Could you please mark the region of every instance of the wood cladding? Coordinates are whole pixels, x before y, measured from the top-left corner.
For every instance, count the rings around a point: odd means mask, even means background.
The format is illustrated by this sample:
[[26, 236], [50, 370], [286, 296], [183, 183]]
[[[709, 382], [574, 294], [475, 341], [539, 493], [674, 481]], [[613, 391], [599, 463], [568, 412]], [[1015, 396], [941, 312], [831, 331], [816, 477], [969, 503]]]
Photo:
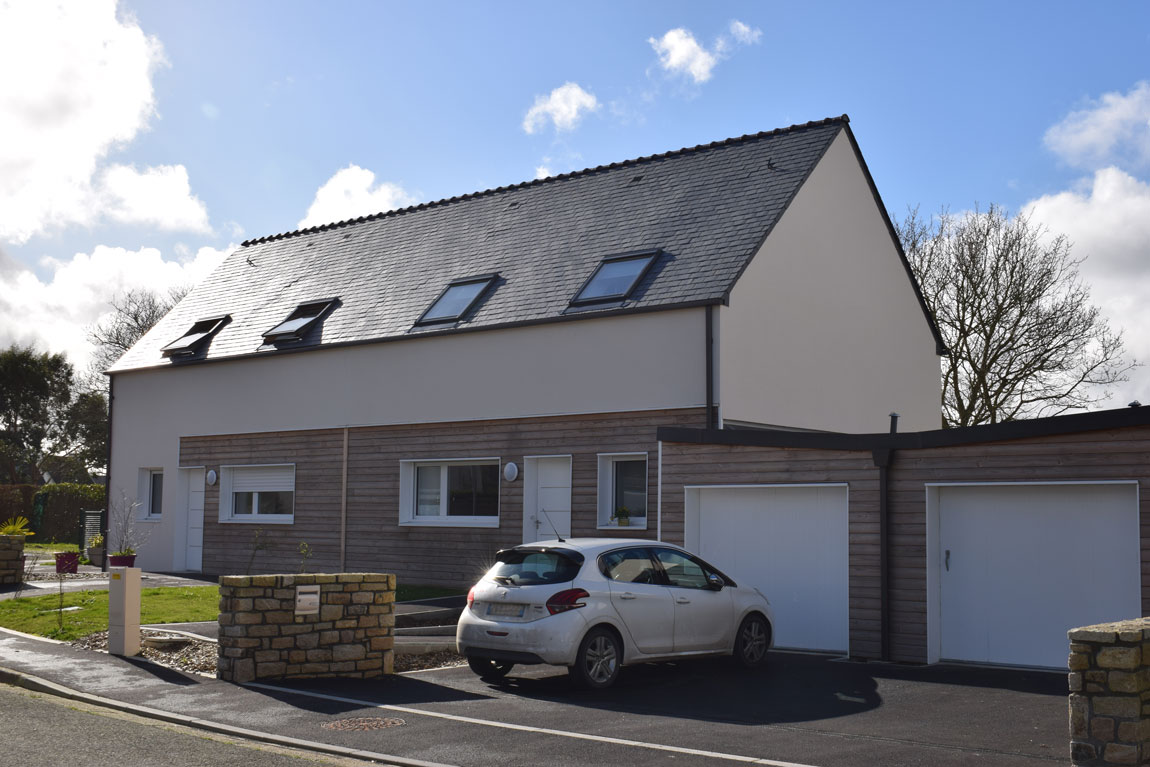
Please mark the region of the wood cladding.
[[[1133, 427], [934, 448], [894, 450], [889, 479], [889, 511], [888, 526], [890, 650], [892, 660], [923, 663], [927, 661], [926, 483], [1035, 482], [1137, 480], [1139, 484], [1142, 614], [1150, 614], [1150, 492], [1150, 426]], [[665, 538], [682, 542], [683, 485], [809, 483], [847, 482], [849, 486], [849, 615], [851, 654], [864, 657], [880, 656], [881, 609], [878, 516], [878, 472], [869, 450], [836, 450], [674, 443], [663, 443], [663, 509]]]
[[[402, 582], [467, 587], [491, 564], [495, 551], [523, 542], [523, 474], [515, 482], [500, 482], [498, 528], [399, 526], [399, 473], [401, 460], [495, 457], [522, 465], [525, 456], [572, 455], [572, 535], [654, 538], [658, 471], [656, 429], [661, 426], [704, 426], [705, 410], [695, 409], [354, 428], [347, 429], [346, 552], [345, 570], [395, 573]], [[344, 471], [344, 429], [181, 438], [180, 465], [219, 470], [222, 465], [290, 463], [296, 464], [295, 517], [292, 525], [219, 522], [219, 483], [206, 488], [203, 569], [210, 574], [240, 574], [336, 571], [340, 565], [340, 521]], [[649, 527], [602, 530], [597, 528], [598, 453], [647, 452]], [[306, 542], [312, 555], [306, 561], [298, 548]]]

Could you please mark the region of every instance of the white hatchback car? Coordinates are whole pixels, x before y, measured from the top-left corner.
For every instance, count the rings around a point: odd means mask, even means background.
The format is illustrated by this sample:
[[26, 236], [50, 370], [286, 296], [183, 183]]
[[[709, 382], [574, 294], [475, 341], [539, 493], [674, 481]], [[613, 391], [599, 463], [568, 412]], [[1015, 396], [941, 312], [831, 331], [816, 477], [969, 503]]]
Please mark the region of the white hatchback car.
[[492, 680], [505, 676], [515, 664], [546, 664], [566, 666], [577, 685], [604, 689], [614, 683], [622, 666], [689, 656], [731, 654], [748, 669], [762, 665], [773, 640], [773, 618], [768, 599], [754, 587], [741, 586], [716, 568], [679, 547], [647, 540], [601, 539], [538, 541], [498, 552], [496, 565], [469, 591], [466, 608], [457, 625], [457, 648], [478, 675]]

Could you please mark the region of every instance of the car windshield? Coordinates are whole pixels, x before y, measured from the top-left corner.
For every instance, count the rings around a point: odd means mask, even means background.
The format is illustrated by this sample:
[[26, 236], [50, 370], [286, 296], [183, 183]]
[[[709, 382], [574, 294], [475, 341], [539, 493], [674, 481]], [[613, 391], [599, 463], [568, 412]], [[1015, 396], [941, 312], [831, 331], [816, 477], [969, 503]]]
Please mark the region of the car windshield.
[[489, 571], [489, 575], [497, 581], [509, 585], [527, 585], [551, 584], [574, 580], [582, 564], [558, 552], [534, 550], [511, 549], [499, 552], [497, 564]]

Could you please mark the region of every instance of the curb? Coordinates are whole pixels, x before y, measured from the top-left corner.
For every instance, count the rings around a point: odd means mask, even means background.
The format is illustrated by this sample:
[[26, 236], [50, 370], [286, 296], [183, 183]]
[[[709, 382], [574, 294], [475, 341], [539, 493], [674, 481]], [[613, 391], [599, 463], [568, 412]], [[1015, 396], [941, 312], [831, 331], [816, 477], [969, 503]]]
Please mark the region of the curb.
[[239, 738], [312, 752], [356, 759], [400, 767], [452, 767], [447, 765], [343, 747], [252, 730], [173, 713], [144, 706], [132, 705], [111, 699], [77, 691], [59, 684], [28, 674], [0, 667], [0, 681], [32, 691], [90, 704], [142, 717]]

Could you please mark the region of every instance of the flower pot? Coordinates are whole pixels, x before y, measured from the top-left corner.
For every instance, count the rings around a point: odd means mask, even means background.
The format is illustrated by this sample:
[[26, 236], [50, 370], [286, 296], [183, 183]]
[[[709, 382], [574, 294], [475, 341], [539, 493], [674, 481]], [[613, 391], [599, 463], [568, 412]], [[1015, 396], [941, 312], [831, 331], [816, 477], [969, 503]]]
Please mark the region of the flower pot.
[[56, 574], [78, 573], [79, 556], [79, 552], [59, 552], [55, 554]]
[[622, 527], [623, 526], [629, 526], [629, 518], [618, 518], [617, 521], [618, 526]]
[[86, 550], [86, 556], [93, 565], [99, 567], [103, 565], [104, 553], [104, 548], [102, 547], [88, 547]]
[[135, 553], [130, 555], [108, 555], [108, 567], [134, 567], [136, 557]]

